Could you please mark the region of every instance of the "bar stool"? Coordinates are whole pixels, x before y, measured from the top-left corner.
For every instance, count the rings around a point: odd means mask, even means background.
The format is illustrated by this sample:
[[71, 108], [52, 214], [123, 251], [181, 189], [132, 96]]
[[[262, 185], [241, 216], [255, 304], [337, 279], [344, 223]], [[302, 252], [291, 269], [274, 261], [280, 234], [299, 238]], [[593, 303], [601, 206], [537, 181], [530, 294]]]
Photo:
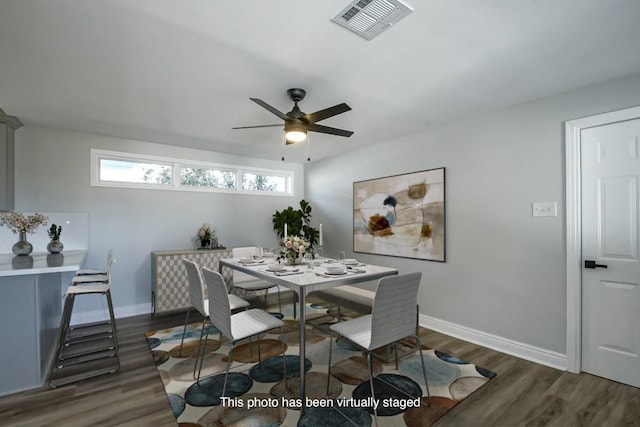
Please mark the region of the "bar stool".
[[[62, 385], [103, 374], [116, 372], [120, 366], [118, 355], [117, 330], [110, 289], [111, 285], [111, 267], [116, 259], [112, 258], [107, 267], [106, 274], [93, 276], [95, 281], [75, 281], [79, 277], [92, 277], [90, 276], [75, 276], [66, 291], [64, 304], [55, 356], [53, 361], [49, 384], [53, 388]], [[105, 321], [82, 325], [71, 325], [71, 320], [75, 298], [84, 295], [105, 295], [109, 313], [109, 318]]]

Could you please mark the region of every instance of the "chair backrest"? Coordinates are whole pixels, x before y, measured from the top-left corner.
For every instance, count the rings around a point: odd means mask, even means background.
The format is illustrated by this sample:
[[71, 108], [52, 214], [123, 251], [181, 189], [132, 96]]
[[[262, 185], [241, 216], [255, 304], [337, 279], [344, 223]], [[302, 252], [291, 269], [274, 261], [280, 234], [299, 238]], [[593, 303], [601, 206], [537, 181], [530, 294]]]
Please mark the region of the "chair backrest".
[[[258, 247], [254, 246], [248, 247], [240, 247], [232, 248], [232, 256], [234, 259], [247, 257], [251, 257], [258, 254]], [[234, 269], [233, 272], [233, 284], [236, 285], [240, 284], [244, 282], [254, 281], [259, 280], [254, 277], [244, 273], [238, 271]]]
[[221, 274], [207, 268], [203, 268], [202, 270], [209, 297], [209, 317], [212, 324], [226, 337], [233, 340], [231, 328], [231, 312], [229, 298], [224, 280]]
[[189, 286], [188, 286], [190, 302], [190, 305], [198, 310], [202, 314], [206, 316], [207, 314], [205, 306], [205, 294], [202, 274], [198, 265], [194, 262], [186, 258], [182, 260], [187, 273], [188, 281]]
[[408, 336], [415, 335], [417, 308], [417, 298], [422, 272], [416, 272], [401, 275], [385, 277], [379, 280], [372, 309], [371, 328], [371, 341], [369, 349], [376, 349]]

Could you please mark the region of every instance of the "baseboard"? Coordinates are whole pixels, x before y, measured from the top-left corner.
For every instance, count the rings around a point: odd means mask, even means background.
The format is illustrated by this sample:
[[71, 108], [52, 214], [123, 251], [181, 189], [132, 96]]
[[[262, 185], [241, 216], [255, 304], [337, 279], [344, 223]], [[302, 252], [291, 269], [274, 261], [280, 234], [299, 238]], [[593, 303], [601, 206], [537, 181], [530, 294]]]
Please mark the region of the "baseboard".
[[[102, 321], [109, 318], [109, 314], [107, 308], [103, 309], [81, 312], [74, 312], [72, 317], [71, 324], [84, 324]], [[152, 308], [151, 303], [143, 303], [145, 304], [140, 304], [122, 307], [114, 307], [114, 313], [116, 318], [124, 318], [144, 314], [148, 314], [152, 313]]]
[[566, 355], [505, 338], [435, 318], [426, 315], [420, 314], [419, 319], [420, 326], [466, 341], [536, 363], [564, 371], [567, 367], [567, 360]]

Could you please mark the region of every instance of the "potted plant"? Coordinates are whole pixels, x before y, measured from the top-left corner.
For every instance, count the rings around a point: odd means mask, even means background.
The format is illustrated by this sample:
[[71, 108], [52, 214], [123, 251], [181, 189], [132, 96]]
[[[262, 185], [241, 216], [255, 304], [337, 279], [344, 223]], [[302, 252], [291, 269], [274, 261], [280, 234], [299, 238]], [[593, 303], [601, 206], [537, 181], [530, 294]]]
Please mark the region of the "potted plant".
[[273, 228], [279, 239], [285, 238], [284, 228], [286, 224], [287, 227], [287, 236], [298, 236], [304, 239], [308, 243], [308, 247], [311, 251], [318, 241], [319, 233], [315, 228], [310, 225], [312, 206], [303, 198], [300, 202], [300, 209], [295, 209], [290, 206], [286, 209], [282, 211], [276, 211], [272, 218]]
[[62, 252], [64, 246], [60, 240], [61, 230], [62, 232], [62, 227], [53, 223], [48, 230], [48, 234], [51, 240], [47, 246], [47, 250], [52, 254], [56, 254]]
[[211, 227], [209, 223], [205, 223], [199, 228], [197, 238], [200, 243], [200, 249], [205, 249], [216, 248], [218, 245], [215, 230]]

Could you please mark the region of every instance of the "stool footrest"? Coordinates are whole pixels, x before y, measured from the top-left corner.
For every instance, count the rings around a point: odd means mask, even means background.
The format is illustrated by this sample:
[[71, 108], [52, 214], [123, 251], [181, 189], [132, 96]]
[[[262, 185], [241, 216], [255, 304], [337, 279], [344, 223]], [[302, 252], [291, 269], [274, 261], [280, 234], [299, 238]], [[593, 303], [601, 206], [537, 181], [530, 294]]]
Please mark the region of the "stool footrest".
[[54, 368], [48, 384], [53, 388], [93, 377], [116, 372], [119, 368], [119, 363], [116, 357], [110, 357], [69, 366], [62, 369]]
[[105, 350], [110, 350], [115, 349], [115, 343], [113, 339], [108, 338], [104, 339], [68, 345], [65, 345], [59, 355], [59, 360], [64, 360], [74, 358], [80, 356], [101, 352]]

